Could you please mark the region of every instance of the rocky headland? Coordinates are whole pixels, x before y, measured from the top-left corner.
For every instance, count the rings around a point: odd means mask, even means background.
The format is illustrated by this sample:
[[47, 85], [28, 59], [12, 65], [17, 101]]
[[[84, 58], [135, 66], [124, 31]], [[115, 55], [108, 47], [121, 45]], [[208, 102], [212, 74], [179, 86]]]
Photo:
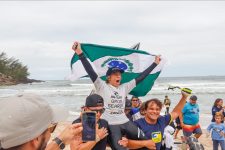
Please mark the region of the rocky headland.
[[41, 80], [38, 80], [26, 78], [22, 80], [16, 80], [14, 79], [10, 76], [8, 76], [0, 72], [0, 86], [14, 85], [19, 84], [25, 84], [35, 82], [45, 82]]

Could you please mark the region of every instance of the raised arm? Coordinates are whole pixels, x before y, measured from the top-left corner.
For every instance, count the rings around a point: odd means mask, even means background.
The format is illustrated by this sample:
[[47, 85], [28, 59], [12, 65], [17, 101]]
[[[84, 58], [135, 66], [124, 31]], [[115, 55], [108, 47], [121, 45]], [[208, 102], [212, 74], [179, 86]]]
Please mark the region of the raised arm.
[[76, 42], [75, 42], [73, 46], [72, 47], [72, 48], [79, 57], [79, 58], [81, 61], [86, 71], [90, 77], [93, 83], [94, 81], [95, 83], [95, 79], [96, 80], [98, 76], [96, 72], [94, 70], [89, 62], [83, 53], [83, 52], [81, 48], [80, 43]]
[[136, 85], [140, 83], [141, 81], [145, 79], [145, 77], [147, 77], [150, 72], [159, 64], [161, 60], [160, 56], [156, 56], [155, 59], [154, 63], [153, 63], [145, 70], [137, 77], [135, 78], [136, 84]]
[[[185, 103], [186, 105], [186, 100], [189, 95], [190, 94], [188, 94], [185, 92], [181, 91], [182, 96], [179, 102], [175, 107], [171, 113], [170, 112], [171, 116], [171, 117], [173, 120], [177, 118], [179, 115], [180, 114], [182, 113], [182, 108], [183, 110]], [[180, 116], [180, 120], [182, 123], [183, 117]]]

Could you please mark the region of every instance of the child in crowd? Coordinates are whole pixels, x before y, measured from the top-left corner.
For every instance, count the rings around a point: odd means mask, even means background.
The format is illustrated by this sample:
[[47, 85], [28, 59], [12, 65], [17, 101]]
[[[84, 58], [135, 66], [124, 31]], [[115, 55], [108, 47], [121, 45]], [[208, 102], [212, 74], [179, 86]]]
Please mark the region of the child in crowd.
[[212, 132], [211, 137], [212, 137], [213, 145], [213, 150], [218, 150], [219, 143], [220, 145], [222, 150], [225, 150], [224, 134], [225, 132], [225, 126], [222, 122], [221, 124], [221, 119], [222, 121], [224, 117], [223, 116], [221, 113], [217, 113], [215, 116], [215, 122], [213, 122], [208, 126], [207, 131], [208, 131], [207, 136], [209, 136], [210, 131]]

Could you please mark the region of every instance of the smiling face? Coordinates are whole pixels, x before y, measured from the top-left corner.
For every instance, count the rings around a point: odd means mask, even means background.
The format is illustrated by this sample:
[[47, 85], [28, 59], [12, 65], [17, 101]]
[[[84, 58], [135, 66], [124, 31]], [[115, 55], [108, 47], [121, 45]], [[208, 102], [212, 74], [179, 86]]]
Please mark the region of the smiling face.
[[118, 87], [120, 84], [122, 77], [121, 79], [121, 74], [118, 70], [118, 72], [113, 73], [109, 76], [108, 77], [108, 83], [115, 87]]
[[161, 108], [160, 105], [159, 105], [154, 101], [152, 101], [148, 103], [147, 106], [146, 110], [145, 111], [146, 114], [145, 115], [146, 121], [151, 124], [155, 124], [156, 123], [158, 118], [160, 115]]

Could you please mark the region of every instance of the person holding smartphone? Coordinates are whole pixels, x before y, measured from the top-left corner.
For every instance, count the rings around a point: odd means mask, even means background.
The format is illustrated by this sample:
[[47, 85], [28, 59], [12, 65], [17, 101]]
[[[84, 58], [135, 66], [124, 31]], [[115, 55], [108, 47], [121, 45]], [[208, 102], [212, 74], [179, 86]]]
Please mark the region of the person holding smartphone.
[[117, 143], [122, 139], [123, 133], [130, 139], [147, 139], [144, 135], [126, 116], [124, 111], [125, 107], [126, 96], [131, 92], [133, 88], [147, 77], [150, 72], [159, 64], [161, 60], [160, 56], [156, 56], [154, 62], [136, 78], [124, 84], [120, 84], [122, 78], [121, 74], [125, 71], [117, 67], [110, 67], [106, 73], [107, 78], [106, 82], [101, 79], [94, 70], [90, 63], [88, 61], [83, 52], [79, 43], [75, 42], [72, 48], [79, 57], [80, 60], [95, 86], [97, 94], [101, 95], [105, 101], [104, 105], [105, 111], [102, 116], [102, 118], [108, 121], [109, 125], [109, 133], [110, 131], [109, 137], [111, 144], [111, 148], [114, 150], [123, 150], [127, 149]]
[[[105, 120], [100, 118], [105, 109], [103, 108], [104, 106], [104, 101], [102, 97], [100, 95], [96, 94], [92, 94], [87, 97], [86, 100], [85, 106], [83, 107], [82, 108], [84, 112], [96, 112], [96, 139], [92, 141], [82, 141], [80, 137], [80, 142], [79, 142], [76, 140], [73, 141], [70, 145], [71, 150], [105, 150], [106, 148], [107, 143], [108, 127], [108, 122]], [[81, 123], [85, 123], [84, 122], [80, 116], [79, 118], [73, 121], [73, 124], [83, 122]], [[86, 130], [84, 126], [83, 124], [83, 131], [84, 130]], [[95, 133], [95, 132], [89, 132], [89, 134]], [[91, 136], [93, 135], [88, 135]], [[83, 134], [85, 134], [84, 132]]]
[[50, 138], [56, 127], [58, 122], [64, 121], [68, 117], [67, 112], [64, 108], [62, 108], [50, 105], [47, 101], [40, 96], [35, 94], [29, 93], [24, 93], [16, 95], [2, 98], [0, 98], [0, 104], [1, 108], [0, 113], [0, 150], [60, 150], [64, 149], [66, 145], [70, 144], [74, 139], [75, 137], [79, 137], [81, 132], [83, 129], [80, 122], [75, 124], [66, 126], [64, 130], [56, 137], [50, 142]]

